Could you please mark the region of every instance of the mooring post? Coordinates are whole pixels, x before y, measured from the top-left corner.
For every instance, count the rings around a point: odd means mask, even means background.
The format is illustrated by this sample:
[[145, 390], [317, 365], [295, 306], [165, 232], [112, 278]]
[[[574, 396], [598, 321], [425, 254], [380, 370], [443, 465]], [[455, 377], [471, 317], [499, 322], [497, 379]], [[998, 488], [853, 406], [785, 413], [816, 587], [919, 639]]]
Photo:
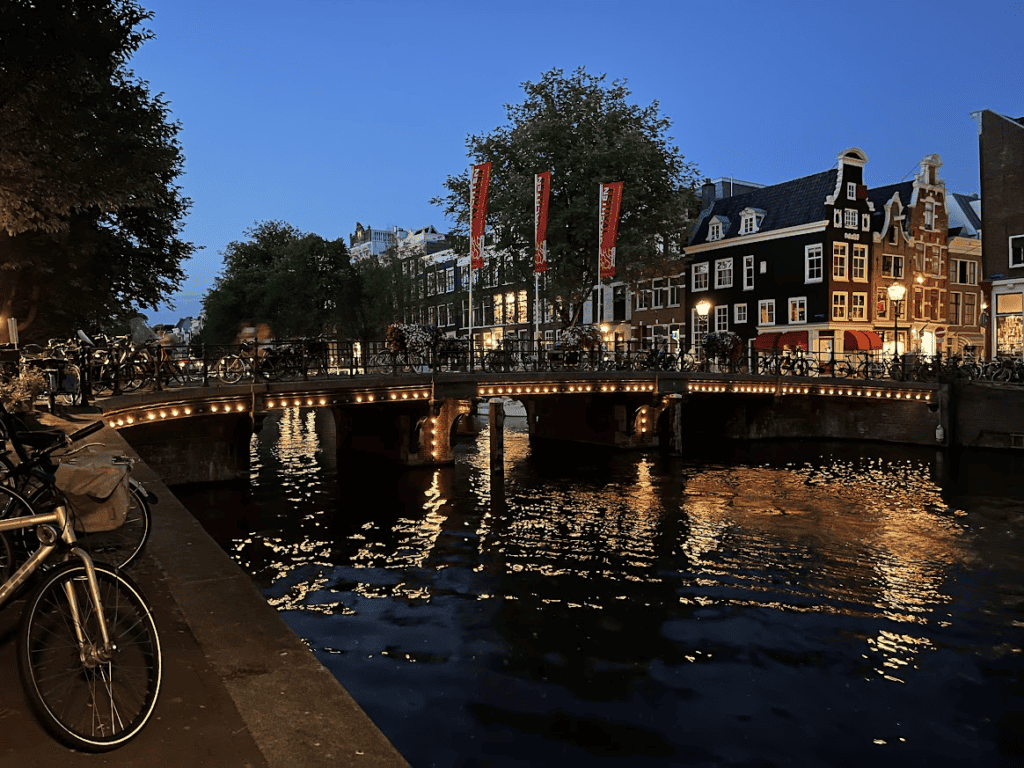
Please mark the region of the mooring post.
[[503, 472], [504, 460], [504, 451], [503, 428], [505, 415], [502, 401], [496, 401], [492, 400], [489, 405], [490, 449], [490, 468], [492, 472]]

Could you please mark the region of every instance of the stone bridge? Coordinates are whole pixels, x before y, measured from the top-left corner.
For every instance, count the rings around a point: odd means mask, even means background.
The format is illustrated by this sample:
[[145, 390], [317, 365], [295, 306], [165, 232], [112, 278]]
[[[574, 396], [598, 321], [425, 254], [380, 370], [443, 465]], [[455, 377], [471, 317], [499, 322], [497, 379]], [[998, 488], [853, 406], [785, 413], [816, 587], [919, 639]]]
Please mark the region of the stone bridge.
[[[466, 373], [331, 377], [317, 380], [182, 388], [105, 398], [97, 402], [110, 426], [120, 430], [146, 461], [161, 469], [169, 483], [225, 479], [247, 475], [250, 437], [270, 412], [290, 407], [319, 408], [333, 428], [337, 448], [370, 451], [411, 466], [453, 462], [452, 442], [459, 430], [468, 427], [477, 401], [509, 398], [523, 402], [530, 439], [566, 440], [629, 448], [680, 448], [689, 441], [719, 437], [745, 439], [790, 438], [874, 440], [943, 447], [958, 443], [964, 426], [958, 422], [962, 396], [953, 385], [821, 378], [770, 377], [689, 372], [561, 372], [553, 373]], [[1005, 406], [996, 407], [1005, 423]], [[1024, 411], [1017, 423], [1024, 425]]]

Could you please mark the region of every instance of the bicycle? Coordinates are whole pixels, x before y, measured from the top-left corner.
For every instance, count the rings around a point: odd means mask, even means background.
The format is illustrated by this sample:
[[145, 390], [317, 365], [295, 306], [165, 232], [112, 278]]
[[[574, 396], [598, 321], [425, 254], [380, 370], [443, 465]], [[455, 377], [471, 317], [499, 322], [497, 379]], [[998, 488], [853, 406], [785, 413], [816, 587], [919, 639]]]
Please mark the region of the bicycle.
[[[3, 470], [0, 484], [11, 487], [26, 498], [32, 509], [49, 510], [65, 500], [56, 485], [56, 465], [51, 458], [54, 452], [68, 445], [68, 438], [58, 430], [41, 430], [31, 431], [15, 416], [0, 405], [0, 436], [10, 441], [19, 460], [17, 464], [9, 460], [6, 449], [0, 455], [0, 466]], [[109, 531], [79, 532], [79, 539], [94, 554], [120, 568], [129, 567], [137, 558], [148, 540], [151, 528], [151, 504], [157, 503], [157, 497], [140, 483], [129, 478], [128, 508], [123, 523]], [[27, 556], [32, 550], [35, 541], [30, 531], [22, 531], [15, 539], [18, 556]], [[131, 465], [134, 461], [126, 456], [110, 457], [113, 463]], [[0, 518], [8, 517], [12, 511], [0, 507]], [[75, 452], [91, 447], [87, 444]]]
[[488, 352], [482, 360], [482, 367], [484, 371], [493, 372], [502, 372], [522, 370], [531, 370], [534, 366], [534, 358], [530, 353], [518, 348], [515, 340], [509, 339], [502, 339], [501, 348]]
[[[58, 504], [51, 512], [35, 513], [26, 499], [9, 486], [0, 486], [3, 508], [19, 507], [22, 512], [0, 522], [0, 606], [6, 604], [56, 551], [69, 559], [60, 566], [43, 572], [26, 602], [16, 643], [20, 675], [28, 697], [42, 724], [57, 740], [74, 749], [95, 752], [114, 750], [138, 735], [154, 711], [161, 684], [162, 660], [159, 636], [150, 605], [137, 585], [118, 569], [106, 563], [96, 562], [78, 545], [72, 514], [66, 505]], [[35, 529], [40, 547], [12, 574], [13, 558], [7, 532]], [[96, 422], [69, 436], [77, 440], [102, 428], [103, 422]]]

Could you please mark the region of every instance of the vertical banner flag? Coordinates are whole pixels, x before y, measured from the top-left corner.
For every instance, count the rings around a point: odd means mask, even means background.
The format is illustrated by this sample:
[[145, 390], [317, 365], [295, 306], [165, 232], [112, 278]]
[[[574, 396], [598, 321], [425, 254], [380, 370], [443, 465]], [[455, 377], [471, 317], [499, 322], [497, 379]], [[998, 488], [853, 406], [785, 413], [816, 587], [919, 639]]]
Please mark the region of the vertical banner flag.
[[547, 226], [551, 171], [546, 171], [535, 175], [535, 263], [534, 272], [539, 273], [547, 270]]
[[482, 164], [472, 166], [470, 198], [471, 218], [470, 252], [471, 256], [471, 269], [478, 269], [483, 267], [483, 249], [486, 217], [487, 213], [487, 198], [491, 165], [491, 161]]
[[600, 245], [599, 256], [600, 278], [613, 278], [615, 274], [615, 257], [617, 232], [623, 186], [623, 181], [600, 185]]

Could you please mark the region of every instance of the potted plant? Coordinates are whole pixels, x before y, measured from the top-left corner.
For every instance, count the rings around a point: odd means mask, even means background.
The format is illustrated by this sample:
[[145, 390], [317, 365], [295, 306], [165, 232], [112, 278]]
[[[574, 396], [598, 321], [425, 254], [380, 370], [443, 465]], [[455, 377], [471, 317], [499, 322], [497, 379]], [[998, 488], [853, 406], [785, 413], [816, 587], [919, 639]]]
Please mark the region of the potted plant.
[[0, 401], [10, 410], [19, 413], [28, 413], [34, 410], [36, 399], [47, 390], [48, 384], [47, 378], [42, 371], [35, 367], [23, 363], [19, 365], [17, 375], [0, 377]]

